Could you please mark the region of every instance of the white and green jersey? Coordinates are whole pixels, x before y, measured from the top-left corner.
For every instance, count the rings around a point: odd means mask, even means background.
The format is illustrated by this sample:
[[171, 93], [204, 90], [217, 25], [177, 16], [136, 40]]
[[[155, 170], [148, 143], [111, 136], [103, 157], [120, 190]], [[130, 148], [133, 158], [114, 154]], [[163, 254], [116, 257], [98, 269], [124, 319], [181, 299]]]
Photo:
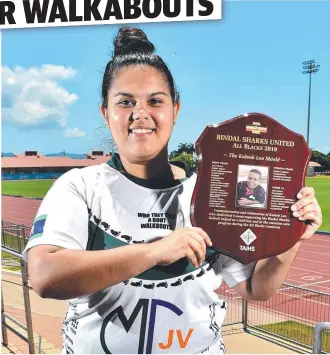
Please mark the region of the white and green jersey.
[[[220, 286], [223, 279], [230, 287], [250, 277], [253, 271], [253, 265], [244, 265], [226, 256], [219, 254], [208, 247], [206, 259], [202, 266], [196, 270], [186, 258], [167, 266], [156, 266], [130, 279], [95, 293], [74, 299], [68, 301], [68, 310], [63, 323], [63, 353], [89, 354], [116, 353], [146, 353], [224, 353], [224, 347], [221, 335], [221, 328], [226, 312], [227, 304], [213, 292]], [[56, 181], [44, 199], [39, 209], [28, 244], [23, 254], [26, 261], [27, 250], [37, 245], [54, 245], [69, 249], [82, 250], [106, 250], [137, 243], [145, 243], [167, 235], [176, 228], [191, 226], [190, 217], [190, 204], [196, 180], [196, 174], [172, 187], [159, 189], [142, 186], [107, 164], [71, 170]]]

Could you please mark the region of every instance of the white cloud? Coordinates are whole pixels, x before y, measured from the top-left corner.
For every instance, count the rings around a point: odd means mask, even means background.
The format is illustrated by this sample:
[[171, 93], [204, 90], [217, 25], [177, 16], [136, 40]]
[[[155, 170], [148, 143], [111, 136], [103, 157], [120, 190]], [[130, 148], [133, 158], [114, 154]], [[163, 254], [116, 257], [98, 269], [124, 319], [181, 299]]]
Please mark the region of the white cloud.
[[67, 128], [64, 133], [65, 137], [70, 138], [84, 137], [85, 136], [85, 132], [84, 132], [78, 128]]
[[23, 128], [61, 127], [65, 127], [67, 122], [68, 106], [72, 105], [79, 97], [74, 93], [70, 93], [57, 82], [75, 77], [76, 73], [74, 68], [54, 65], [44, 65], [40, 67], [32, 67], [28, 68], [16, 67], [13, 69], [6, 67], [1, 67], [2, 75], [2, 115], [4, 121]]

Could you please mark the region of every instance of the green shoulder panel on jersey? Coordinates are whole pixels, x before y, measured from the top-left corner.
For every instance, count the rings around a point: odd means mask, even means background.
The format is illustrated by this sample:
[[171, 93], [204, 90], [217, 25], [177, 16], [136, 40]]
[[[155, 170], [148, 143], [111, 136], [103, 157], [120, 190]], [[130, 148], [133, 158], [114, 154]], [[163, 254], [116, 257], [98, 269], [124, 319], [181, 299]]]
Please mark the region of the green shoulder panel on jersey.
[[[185, 257], [172, 264], [165, 266], [156, 266], [142, 273], [134, 278], [151, 281], [160, 280], [164, 280], [185, 275], [197, 270]], [[117, 238], [106, 232], [90, 221], [89, 224], [89, 237], [87, 246], [87, 250], [106, 250], [129, 245], [128, 243], [121, 240]], [[207, 252], [206, 257], [204, 262], [200, 268], [210, 263], [219, 253], [207, 247]]]

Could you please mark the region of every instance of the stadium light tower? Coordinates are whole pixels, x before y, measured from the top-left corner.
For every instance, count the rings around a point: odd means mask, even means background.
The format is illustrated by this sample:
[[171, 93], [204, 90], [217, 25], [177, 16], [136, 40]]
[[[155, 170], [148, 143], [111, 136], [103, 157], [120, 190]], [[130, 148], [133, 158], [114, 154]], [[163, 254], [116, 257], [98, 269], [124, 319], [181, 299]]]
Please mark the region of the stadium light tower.
[[312, 73], [315, 74], [319, 71], [319, 69], [320, 65], [317, 65], [314, 60], [308, 60], [310, 61], [305, 61], [301, 64], [303, 64], [303, 69], [305, 69], [301, 72], [304, 74], [309, 74], [309, 92], [308, 107], [308, 111], [307, 130], [307, 144], [309, 148], [309, 141], [310, 121], [310, 114], [311, 94], [311, 77]]

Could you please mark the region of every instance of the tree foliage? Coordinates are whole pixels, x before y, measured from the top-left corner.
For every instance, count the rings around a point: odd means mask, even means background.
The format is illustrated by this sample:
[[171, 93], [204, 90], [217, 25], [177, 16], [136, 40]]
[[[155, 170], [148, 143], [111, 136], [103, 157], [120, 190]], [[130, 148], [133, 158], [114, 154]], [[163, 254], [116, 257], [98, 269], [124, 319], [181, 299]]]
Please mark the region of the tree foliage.
[[330, 152], [327, 154], [325, 154], [317, 150], [311, 149], [312, 157], [311, 156], [311, 161], [319, 163], [322, 166], [319, 168], [315, 168], [315, 171], [321, 171], [330, 170]]
[[185, 163], [186, 167], [192, 172], [195, 172], [197, 169], [197, 159], [194, 144], [190, 143], [180, 143], [177, 149], [177, 150], [172, 151], [169, 156], [170, 160], [173, 161], [179, 161]]

